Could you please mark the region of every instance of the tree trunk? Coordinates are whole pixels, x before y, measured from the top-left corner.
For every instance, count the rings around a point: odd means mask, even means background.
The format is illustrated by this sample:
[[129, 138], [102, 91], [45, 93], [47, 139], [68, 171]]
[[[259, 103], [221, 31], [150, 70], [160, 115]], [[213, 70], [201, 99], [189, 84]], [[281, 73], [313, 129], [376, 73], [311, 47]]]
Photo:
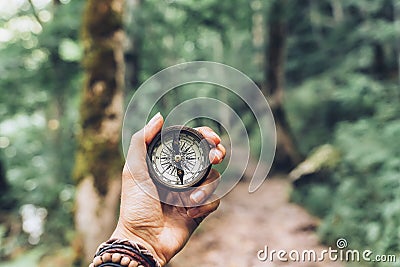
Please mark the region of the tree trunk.
[[378, 42], [372, 44], [373, 54], [373, 60], [371, 69], [372, 75], [373, 75], [378, 79], [382, 80], [386, 78], [388, 71], [386, 67], [385, 60], [385, 55], [383, 46]]
[[276, 124], [277, 134], [277, 148], [272, 170], [281, 171], [289, 171], [301, 161], [301, 157], [296, 147], [283, 107], [284, 79], [285, 72], [284, 67], [286, 52], [286, 24], [287, 17], [286, 0], [275, 0], [272, 4], [269, 12], [267, 25], [269, 46], [266, 46], [266, 73], [266, 84], [262, 90], [269, 100]]
[[127, 92], [134, 91], [139, 88], [139, 74], [140, 64], [139, 60], [140, 56], [139, 53], [141, 49], [142, 43], [142, 35], [137, 33], [135, 29], [140, 29], [145, 22], [139, 17], [135, 19], [135, 15], [140, 12], [140, 9], [142, 4], [142, 0], [134, 0], [126, 2], [127, 8], [127, 13], [128, 29], [134, 29], [133, 32], [127, 32], [125, 43], [125, 81], [125, 85]]
[[8, 202], [9, 195], [7, 194], [9, 189], [9, 186], [7, 181], [5, 164], [3, 162], [2, 156], [0, 153], [0, 203], [1, 213], [5, 212], [5, 210], [10, 208], [11, 204], [9, 200]]
[[[396, 28], [397, 32], [399, 32], [400, 30], [400, 5], [399, 1], [393, 0], [392, 0], [393, 10], [393, 22]], [[395, 48], [396, 52], [397, 62], [397, 73], [396, 73], [399, 86], [400, 86], [400, 39], [399, 35], [397, 35]]]
[[84, 265], [91, 260], [98, 245], [109, 238], [115, 226], [120, 192], [120, 176], [122, 168], [122, 160], [119, 148], [123, 109], [124, 63], [124, 58], [122, 45], [124, 37], [122, 17], [124, 0], [87, 0], [83, 20], [82, 39], [84, 47], [84, 55], [83, 64], [85, 71], [85, 79], [80, 110], [81, 122], [81, 130], [78, 140], [78, 146], [74, 174], [77, 183], [75, 217], [75, 223], [79, 238], [74, 245], [75, 249], [78, 253], [76, 264]]

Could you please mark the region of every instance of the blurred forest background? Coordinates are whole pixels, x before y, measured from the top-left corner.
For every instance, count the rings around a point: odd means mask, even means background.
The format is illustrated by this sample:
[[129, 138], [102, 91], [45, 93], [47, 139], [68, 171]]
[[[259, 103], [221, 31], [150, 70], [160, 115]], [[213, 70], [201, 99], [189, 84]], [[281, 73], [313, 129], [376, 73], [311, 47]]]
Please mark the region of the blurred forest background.
[[[372, 249], [375, 253], [400, 255], [400, 4], [398, 0], [314, 0], [300, 1], [278, 0], [197, 1], [191, 0], [86, 0], [0, 0], [0, 252], [1, 266], [35, 265], [45, 257], [53, 257], [51, 267], [62, 258], [78, 266], [84, 263], [90, 252], [111, 230], [117, 217], [119, 173], [123, 162], [120, 150], [120, 130], [124, 107], [140, 84], [159, 70], [177, 63], [196, 60], [209, 60], [228, 64], [246, 73], [261, 87], [271, 104], [278, 128], [278, 150], [273, 172], [289, 173], [295, 184], [292, 199], [322, 219], [318, 231], [322, 243], [334, 244], [338, 237], [346, 237], [352, 249]], [[158, 107], [162, 110], [179, 103], [180, 96], [170, 95]], [[109, 220], [97, 225], [100, 207], [107, 211]]]

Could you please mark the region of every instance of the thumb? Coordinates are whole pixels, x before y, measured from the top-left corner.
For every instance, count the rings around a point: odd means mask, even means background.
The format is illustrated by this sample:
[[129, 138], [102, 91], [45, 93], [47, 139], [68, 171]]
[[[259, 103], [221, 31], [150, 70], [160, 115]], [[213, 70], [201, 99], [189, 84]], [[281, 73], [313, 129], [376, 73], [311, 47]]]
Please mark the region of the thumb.
[[145, 145], [149, 144], [161, 129], [164, 121], [162, 115], [158, 112], [147, 124], [144, 128], [134, 134], [131, 138], [130, 146], [129, 147], [124, 168], [124, 176], [136, 176], [135, 178], [146, 176], [147, 177], [149, 175], [142, 175], [147, 172], [146, 157], [147, 150]]

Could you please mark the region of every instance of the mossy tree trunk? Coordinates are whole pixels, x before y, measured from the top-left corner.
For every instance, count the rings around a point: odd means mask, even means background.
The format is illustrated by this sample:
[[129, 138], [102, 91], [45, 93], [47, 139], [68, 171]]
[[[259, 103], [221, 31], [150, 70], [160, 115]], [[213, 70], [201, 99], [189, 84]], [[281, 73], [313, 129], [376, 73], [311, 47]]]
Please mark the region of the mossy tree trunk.
[[85, 77], [80, 110], [81, 122], [81, 131], [78, 138], [78, 148], [75, 166], [74, 175], [77, 182], [75, 220], [76, 229], [79, 237], [74, 245], [75, 249], [78, 253], [77, 264], [84, 265], [91, 260], [98, 245], [109, 237], [116, 223], [120, 186], [120, 176], [123, 162], [119, 148], [123, 111], [124, 62], [123, 47], [124, 34], [122, 17], [124, 5], [124, 0], [87, 0], [83, 18], [82, 39], [84, 50], [83, 64], [85, 72]]
[[266, 65], [265, 71], [266, 83], [262, 90], [269, 100], [275, 121], [277, 133], [277, 148], [272, 170], [281, 171], [288, 171], [295, 167], [302, 159], [298, 151], [292, 134], [286, 116], [283, 106], [284, 82], [285, 78], [285, 68], [284, 66], [286, 54], [287, 22], [287, 0], [274, 0], [269, 11], [267, 25], [267, 36], [268, 44], [265, 51]]

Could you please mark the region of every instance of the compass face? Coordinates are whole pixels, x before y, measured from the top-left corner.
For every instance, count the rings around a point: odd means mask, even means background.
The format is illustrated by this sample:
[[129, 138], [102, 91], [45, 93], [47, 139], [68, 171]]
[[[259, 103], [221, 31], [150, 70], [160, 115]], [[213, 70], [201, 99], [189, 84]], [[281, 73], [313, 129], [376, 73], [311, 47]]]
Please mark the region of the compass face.
[[166, 128], [155, 137], [149, 146], [146, 159], [150, 176], [159, 184], [176, 190], [185, 189], [195, 186], [201, 182], [209, 173], [211, 166], [209, 159], [210, 146], [206, 140], [195, 130], [191, 128], [183, 126], [172, 126]]

